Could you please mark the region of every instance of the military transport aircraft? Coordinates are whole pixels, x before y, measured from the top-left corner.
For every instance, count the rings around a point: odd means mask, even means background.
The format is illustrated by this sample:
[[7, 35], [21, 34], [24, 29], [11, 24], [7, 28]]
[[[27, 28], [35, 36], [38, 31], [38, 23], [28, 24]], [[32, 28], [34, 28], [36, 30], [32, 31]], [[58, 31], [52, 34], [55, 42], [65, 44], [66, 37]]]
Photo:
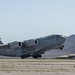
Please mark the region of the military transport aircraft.
[[48, 36], [35, 39], [26, 40], [22, 42], [20, 42], [16, 41], [5, 44], [3, 44], [0, 40], [0, 55], [6, 56], [17, 57], [21, 57], [23, 59], [28, 57], [39, 58], [37, 57], [42, 57], [42, 53], [43, 54], [48, 50], [54, 49], [58, 49], [62, 50], [64, 46], [65, 45], [63, 45], [66, 39], [61, 35], [50, 35]]

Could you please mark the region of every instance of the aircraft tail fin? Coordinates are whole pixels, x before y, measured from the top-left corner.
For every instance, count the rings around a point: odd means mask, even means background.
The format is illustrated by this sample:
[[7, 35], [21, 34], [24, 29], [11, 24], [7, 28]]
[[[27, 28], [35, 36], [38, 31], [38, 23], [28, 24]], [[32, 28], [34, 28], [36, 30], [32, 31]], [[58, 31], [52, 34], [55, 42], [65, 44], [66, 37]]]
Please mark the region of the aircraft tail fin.
[[3, 44], [2, 40], [1, 42], [1, 37], [0, 39], [0, 44]]

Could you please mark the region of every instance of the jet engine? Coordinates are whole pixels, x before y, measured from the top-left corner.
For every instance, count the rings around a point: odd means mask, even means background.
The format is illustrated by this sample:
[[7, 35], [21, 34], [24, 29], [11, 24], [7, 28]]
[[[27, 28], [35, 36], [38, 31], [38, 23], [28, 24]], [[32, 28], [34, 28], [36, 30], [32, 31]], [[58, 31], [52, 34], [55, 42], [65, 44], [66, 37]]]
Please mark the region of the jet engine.
[[30, 46], [34, 46], [38, 45], [38, 40], [34, 40], [32, 39], [30, 40], [24, 41], [25, 46], [30, 47]]
[[22, 47], [22, 43], [20, 42], [14, 41], [16, 42], [12, 42], [8, 44], [10, 47], [11, 48], [18, 48]]

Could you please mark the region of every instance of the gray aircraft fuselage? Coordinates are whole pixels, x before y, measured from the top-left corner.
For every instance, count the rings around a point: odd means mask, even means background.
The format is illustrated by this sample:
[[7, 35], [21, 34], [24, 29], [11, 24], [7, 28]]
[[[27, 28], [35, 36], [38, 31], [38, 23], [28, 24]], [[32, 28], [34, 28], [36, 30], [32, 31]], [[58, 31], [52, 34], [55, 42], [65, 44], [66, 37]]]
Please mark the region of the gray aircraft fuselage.
[[17, 42], [17, 41], [5, 44], [0, 44], [0, 55], [7, 56], [15, 57], [19, 57], [24, 58], [32, 56], [33, 58], [37, 58], [42, 56], [40, 55], [43, 54], [48, 50], [53, 49], [59, 49], [57, 48], [62, 49], [64, 47], [63, 44], [65, 42], [65, 38], [60, 35], [49, 35], [51, 36], [41, 37], [43, 38], [38, 38], [34, 40], [35, 39], [26, 40], [22, 42]]

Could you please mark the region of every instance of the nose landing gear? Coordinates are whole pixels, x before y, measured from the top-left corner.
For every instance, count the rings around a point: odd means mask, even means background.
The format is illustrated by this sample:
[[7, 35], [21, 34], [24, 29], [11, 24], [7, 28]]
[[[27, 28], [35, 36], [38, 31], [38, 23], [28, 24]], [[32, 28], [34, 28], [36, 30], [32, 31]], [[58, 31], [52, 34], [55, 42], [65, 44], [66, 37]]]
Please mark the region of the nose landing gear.
[[64, 47], [64, 45], [59, 48], [61, 51]]

